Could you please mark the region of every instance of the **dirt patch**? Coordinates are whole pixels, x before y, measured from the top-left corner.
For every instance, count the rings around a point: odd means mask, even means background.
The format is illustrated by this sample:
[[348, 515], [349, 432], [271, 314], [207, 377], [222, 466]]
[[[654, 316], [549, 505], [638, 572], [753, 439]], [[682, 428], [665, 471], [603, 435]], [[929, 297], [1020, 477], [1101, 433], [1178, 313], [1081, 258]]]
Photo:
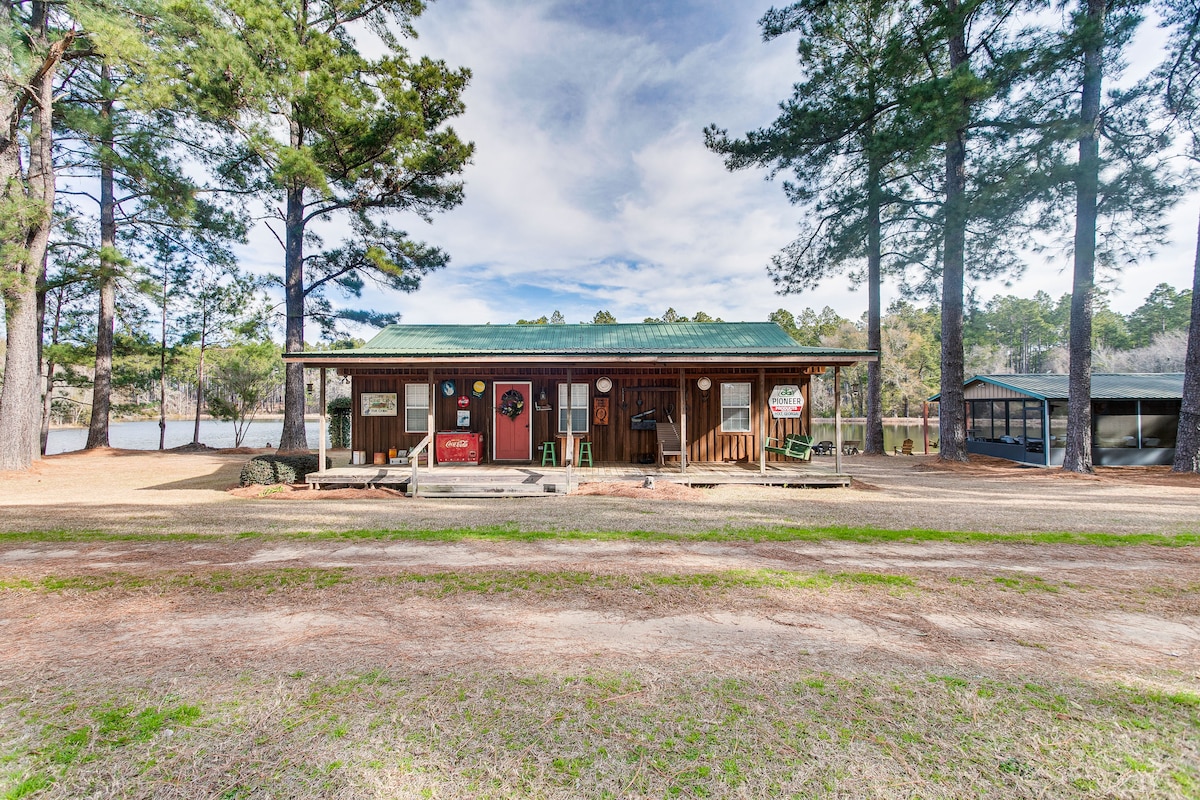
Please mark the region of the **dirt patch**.
[[317, 490], [310, 488], [308, 484], [284, 484], [235, 486], [228, 490], [229, 494], [236, 497], [250, 499], [285, 500], [335, 500], [405, 498], [405, 492], [384, 488], [349, 488]]
[[704, 490], [660, 480], [656, 480], [651, 488], [640, 483], [624, 482], [602, 483], [582, 483], [573, 494], [589, 496], [598, 496], [658, 500], [699, 500], [705, 497]]

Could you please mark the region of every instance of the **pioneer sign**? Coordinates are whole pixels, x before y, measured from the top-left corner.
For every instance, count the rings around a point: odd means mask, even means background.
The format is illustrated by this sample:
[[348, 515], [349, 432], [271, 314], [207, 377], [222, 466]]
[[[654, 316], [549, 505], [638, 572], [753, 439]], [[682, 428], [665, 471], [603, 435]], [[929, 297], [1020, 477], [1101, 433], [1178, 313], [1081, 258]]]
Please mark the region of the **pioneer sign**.
[[769, 398], [769, 405], [773, 419], [801, 418], [803, 412], [804, 400], [800, 387], [796, 385], [774, 385]]

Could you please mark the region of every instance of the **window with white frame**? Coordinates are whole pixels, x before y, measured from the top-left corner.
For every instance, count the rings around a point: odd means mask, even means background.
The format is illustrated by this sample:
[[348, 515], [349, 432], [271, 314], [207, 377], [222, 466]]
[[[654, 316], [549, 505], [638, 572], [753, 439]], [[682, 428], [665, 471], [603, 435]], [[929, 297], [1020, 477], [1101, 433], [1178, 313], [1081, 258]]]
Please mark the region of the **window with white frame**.
[[410, 383], [405, 385], [404, 396], [405, 420], [405, 432], [410, 433], [425, 433], [429, 432], [428, 418], [430, 403], [429, 385], [424, 383]]
[[721, 383], [721, 427], [723, 433], [746, 433], [751, 431], [751, 383]]
[[[573, 383], [571, 387], [571, 429], [573, 433], [588, 433], [589, 418], [588, 407], [588, 383]], [[558, 432], [565, 434], [567, 430], [567, 384], [561, 382], [558, 386]]]

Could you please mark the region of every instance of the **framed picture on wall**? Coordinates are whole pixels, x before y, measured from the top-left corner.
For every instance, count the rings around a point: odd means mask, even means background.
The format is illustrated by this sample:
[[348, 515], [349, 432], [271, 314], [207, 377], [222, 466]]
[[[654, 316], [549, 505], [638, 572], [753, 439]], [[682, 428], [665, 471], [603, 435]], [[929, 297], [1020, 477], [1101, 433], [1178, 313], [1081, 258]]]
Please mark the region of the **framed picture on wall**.
[[360, 414], [365, 417], [376, 416], [397, 416], [397, 393], [393, 392], [387, 393], [364, 393], [360, 397]]

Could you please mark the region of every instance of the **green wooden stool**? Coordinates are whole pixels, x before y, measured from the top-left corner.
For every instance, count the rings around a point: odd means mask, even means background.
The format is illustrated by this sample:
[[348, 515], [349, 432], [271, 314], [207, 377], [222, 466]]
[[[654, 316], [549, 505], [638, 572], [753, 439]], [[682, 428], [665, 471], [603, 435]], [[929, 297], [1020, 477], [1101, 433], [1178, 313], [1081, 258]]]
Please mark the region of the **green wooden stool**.
[[556, 449], [556, 443], [552, 441], [542, 443], [542, 457], [541, 466], [546, 466], [548, 462], [552, 466], [557, 466]]
[[586, 463], [589, 467], [593, 466], [592, 450], [590, 441], [581, 441], [579, 445], [579, 451], [578, 464], [582, 466], [586, 459]]

